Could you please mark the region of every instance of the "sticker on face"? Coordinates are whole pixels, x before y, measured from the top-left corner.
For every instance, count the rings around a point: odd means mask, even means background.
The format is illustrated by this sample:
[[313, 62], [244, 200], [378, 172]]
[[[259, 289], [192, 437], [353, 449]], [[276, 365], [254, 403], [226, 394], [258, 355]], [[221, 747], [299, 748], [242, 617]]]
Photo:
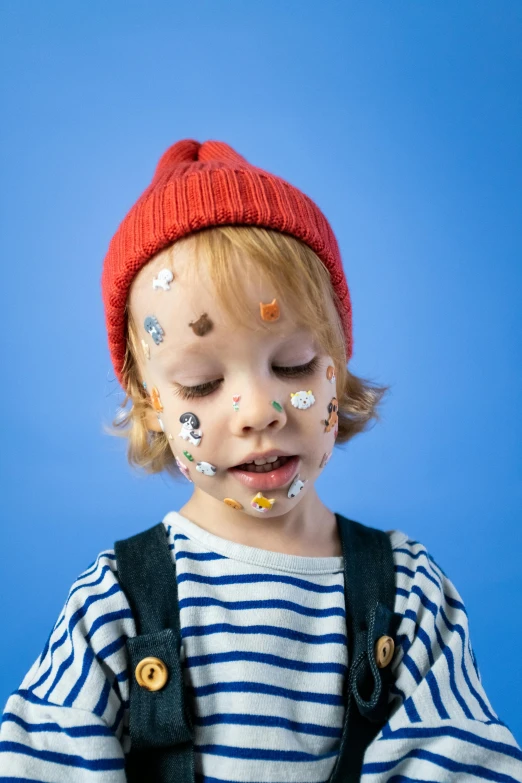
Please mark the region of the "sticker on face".
[[144, 321], [144, 327], [147, 332], [151, 335], [156, 345], [159, 345], [163, 340], [164, 331], [155, 316], [147, 316]]
[[331, 456], [331, 452], [329, 453], [324, 452], [319, 468], [321, 469], [326, 466]]
[[164, 425], [162, 420], [160, 416], [158, 414], [157, 418], [162, 431], [165, 432]]
[[238, 395], [233, 395], [232, 400], [232, 401], [233, 408], [236, 412], [239, 411], [239, 402], [242, 396]]
[[278, 401], [274, 400], [272, 400], [271, 403], [272, 406], [276, 411], [281, 412], [283, 411], [283, 407], [282, 406]]
[[193, 483], [192, 479], [190, 477], [189, 471], [187, 467], [176, 457], [175, 456], [175, 460], [177, 465], [181, 472], [187, 480]]
[[291, 401], [292, 404], [295, 408], [304, 410], [310, 408], [315, 402], [315, 398], [311, 390], [306, 391], [300, 391], [296, 393], [290, 393]]
[[302, 490], [307, 480], [303, 481], [300, 479], [298, 474], [294, 479], [289, 489], [287, 494], [288, 498], [293, 498], [299, 494]]
[[153, 289], [170, 290], [170, 283], [175, 278], [171, 270], [165, 268], [158, 273], [157, 277], [153, 279], [152, 285]]
[[151, 395], [152, 406], [157, 413], [162, 413], [164, 409], [161, 402], [159, 390], [154, 386], [152, 388], [150, 393]]
[[197, 471], [207, 476], [215, 476], [217, 471], [216, 467], [210, 463], [206, 462], [197, 462], [196, 467]]
[[270, 510], [275, 502], [275, 499], [269, 499], [263, 496], [261, 492], [258, 492], [251, 501], [251, 506], [259, 512], [264, 513]]
[[243, 508], [242, 504], [235, 500], [231, 498], [225, 498], [223, 501], [226, 505], [234, 509], [239, 510], [243, 509]]
[[194, 414], [190, 412], [186, 412], [180, 416], [179, 420], [182, 424], [182, 427], [179, 436], [186, 441], [188, 441], [195, 446], [199, 446], [202, 438], [202, 434], [200, 430], [197, 429], [200, 423], [198, 417]]
[[329, 432], [333, 428], [335, 427], [338, 421], [338, 417], [337, 413], [338, 409], [338, 401], [336, 397], [333, 397], [331, 401], [328, 405], [328, 411], [329, 415], [328, 419], [324, 420], [325, 426], [325, 432]]
[[276, 299], [274, 298], [272, 302], [267, 304], [260, 303], [260, 312], [262, 320], [266, 321], [273, 322], [278, 320], [280, 316], [280, 309]]
[[194, 458], [188, 451], [184, 450], [183, 453], [186, 458], [190, 461], [194, 461]]
[[213, 323], [207, 313], [203, 313], [198, 320], [189, 323], [189, 325], [197, 336], [203, 336], [213, 329]]
[[335, 369], [332, 365], [328, 366], [326, 372], [326, 376], [330, 383], [334, 384], [336, 379], [335, 373]]

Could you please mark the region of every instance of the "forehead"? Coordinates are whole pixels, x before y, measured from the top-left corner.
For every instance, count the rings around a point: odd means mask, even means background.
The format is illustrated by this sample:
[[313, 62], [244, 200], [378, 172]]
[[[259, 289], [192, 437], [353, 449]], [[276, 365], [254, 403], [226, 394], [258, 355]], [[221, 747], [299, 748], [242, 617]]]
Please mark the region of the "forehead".
[[[239, 337], [240, 331], [248, 332], [253, 340], [284, 340], [309, 334], [308, 330], [294, 318], [290, 308], [286, 306], [280, 292], [276, 292], [268, 280], [264, 279], [259, 269], [247, 256], [237, 256], [230, 268], [230, 287], [237, 281], [237, 289], [227, 290], [227, 295], [240, 297], [241, 308], [247, 317], [237, 319], [234, 311], [230, 312], [221, 302], [211, 275], [210, 266], [205, 263], [197, 263], [190, 242], [179, 246], [174, 245], [161, 253], [140, 270], [133, 283], [129, 297], [129, 305], [138, 330], [142, 330], [145, 317], [155, 316], [167, 336], [175, 335], [176, 354], [187, 353], [195, 356], [208, 353], [210, 343], [217, 350], [230, 347], [231, 333]], [[266, 322], [261, 318], [260, 303], [269, 304], [276, 298], [280, 308], [280, 315], [276, 322]], [[200, 319], [203, 313], [207, 313], [213, 324], [212, 330], [202, 338], [194, 333], [189, 324]], [[153, 282], [164, 269], [170, 270], [174, 276], [167, 291]], [[155, 351], [157, 358], [172, 351], [173, 343], [165, 339]]]
[[[201, 309], [202, 303], [212, 302], [217, 310], [221, 304], [216, 297], [215, 285], [210, 272], [210, 265], [199, 262], [190, 243], [174, 245], [161, 253], [140, 270], [133, 282], [129, 298], [130, 305], [134, 316], [142, 315], [147, 308], [167, 310], [180, 307], [184, 310], [191, 308]], [[242, 292], [243, 299], [259, 308], [259, 302], [270, 293], [268, 282], [263, 280], [260, 272], [247, 256], [243, 255], [239, 258], [229, 260], [226, 266], [234, 268], [230, 271]], [[157, 283], [154, 287], [153, 282], [166, 269], [170, 270], [174, 276], [168, 291], [162, 289]]]

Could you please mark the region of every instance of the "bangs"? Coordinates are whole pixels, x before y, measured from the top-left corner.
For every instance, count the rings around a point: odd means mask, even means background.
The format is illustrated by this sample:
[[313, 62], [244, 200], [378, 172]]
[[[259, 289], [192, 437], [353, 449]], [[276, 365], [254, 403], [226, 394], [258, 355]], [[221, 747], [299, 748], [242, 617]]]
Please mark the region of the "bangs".
[[[290, 314], [297, 326], [306, 328], [311, 332], [327, 354], [334, 356], [341, 364], [346, 365], [345, 343], [341, 320], [336, 305], [336, 295], [331, 283], [329, 273], [312, 249], [296, 238], [270, 229], [246, 226], [221, 226], [202, 230], [178, 241], [162, 253], [176, 256], [174, 247], [190, 243], [194, 263], [187, 268], [188, 274], [196, 278], [204, 264], [220, 304], [233, 325], [252, 329], [252, 316], [247, 304], [245, 284], [251, 280], [267, 283], [281, 307]], [[270, 331], [270, 323], [259, 319], [258, 329]], [[176, 264], [171, 255], [171, 269]]]

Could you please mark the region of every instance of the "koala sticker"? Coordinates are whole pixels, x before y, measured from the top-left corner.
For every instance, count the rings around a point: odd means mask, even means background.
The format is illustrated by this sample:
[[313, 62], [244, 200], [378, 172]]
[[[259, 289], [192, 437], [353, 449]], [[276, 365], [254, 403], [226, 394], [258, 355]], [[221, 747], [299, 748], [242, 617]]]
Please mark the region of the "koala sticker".
[[302, 390], [296, 393], [291, 393], [291, 403], [295, 408], [304, 410], [310, 408], [315, 402], [315, 398], [311, 390], [305, 391]]

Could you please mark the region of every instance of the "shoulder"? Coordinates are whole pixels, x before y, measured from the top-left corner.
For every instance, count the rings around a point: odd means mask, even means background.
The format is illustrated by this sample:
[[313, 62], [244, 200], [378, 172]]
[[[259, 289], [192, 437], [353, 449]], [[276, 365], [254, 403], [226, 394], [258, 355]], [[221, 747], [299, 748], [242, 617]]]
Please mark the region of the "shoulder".
[[[496, 716], [482, 688], [478, 666], [470, 641], [468, 615], [463, 599], [454, 584], [422, 543], [394, 531], [391, 536], [396, 578], [396, 596], [395, 611], [400, 621], [396, 637], [396, 652], [392, 666], [395, 676], [395, 693], [408, 709], [410, 720], [447, 718], [459, 712], [472, 719], [497, 721]], [[407, 698], [414, 693], [418, 694], [414, 700]]]
[[111, 612], [110, 619], [115, 620], [119, 618], [113, 613], [121, 613], [121, 619], [129, 615], [129, 609], [128, 602], [118, 579], [116, 556], [113, 549], [108, 549], [98, 554], [94, 562], [80, 574], [70, 588], [64, 607], [64, 613], [74, 619], [74, 623], [82, 624], [87, 616], [106, 617], [107, 612]]
[[435, 617], [440, 611], [467, 615], [464, 603], [457, 589], [424, 544], [409, 537], [401, 531], [388, 531], [392, 548], [396, 578], [396, 612], [404, 617], [412, 617], [412, 611], [417, 618], [423, 611]]
[[100, 553], [92, 564], [79, 575], [70, 588], [62, 610], [53, 628], [42, 653], [26, 676], [22, 684], [22, 690], [29, 689], [35, 697], [60, 704], [79, 706], [84, 709], [92, 709], [93, 681], [114, 677], [122, 685], [125, 679], [126, 661], [126, 639], [136, 635], [136, 629], [130, 606], [118, 580], [117, 565], [114, 550], [108, 549]]

